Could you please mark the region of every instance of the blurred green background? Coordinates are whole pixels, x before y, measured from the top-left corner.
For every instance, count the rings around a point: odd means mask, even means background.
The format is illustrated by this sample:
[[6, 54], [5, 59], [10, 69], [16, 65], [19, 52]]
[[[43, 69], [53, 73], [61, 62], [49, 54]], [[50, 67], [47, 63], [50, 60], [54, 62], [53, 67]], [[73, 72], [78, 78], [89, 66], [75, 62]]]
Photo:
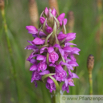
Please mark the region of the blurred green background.
[[[31, 23], [29, 13], [29, 9], [28, 0], [5, 0], [5, 9], [6, 19], [8, 27], [8, 34], [11, 44], [13, 52], [13, 56], [17, 77], [18, 90], [17, 91], [15, 83], [11, 74], [11, 66], [10, 57], [7, 46], [6, 36], [3, 25], [3, 21], [1, 13], [0, 14], [0, 103], [51, 103], [50, 100], [50, 96], [49, 91], [44, 87], [46, 86], [42, 83], [38, 82], [38, 86], [39, 87], [35, 88], [34, 84], [30, 82], [31, 80], [31, 73], [29, 70], [29, 66], [28, 62], [26, 62], [27, 57], [31, 52], [32, 51], [25, 50], [26, 45], [28, 45], [27, 40], [32, 40], [32, 37], [28, 32], [25, 27], [32, 24]], [[76, 32], [76, 38], [73, 42], [77, 44], [77, 47], [81, 49], [80, 54], [81, 55], [77, 56], [77, 61], [79, 65], [77, 68], [77, 75], [78, 75], [80, 79], [75, 79], [75, 87], [70, 88], [70, 93], [68, 94], [88, 95], [89, 93], [89, 83], [88, 79], [87, 62], [87, 58], [89, 54], [93, 54], [95, 59], [95, 62], [93, 72], [93, 94], [96, 95], [102, 95], [103, 93], [103, 40], [103, 7], [99, 8], [100, 5], [102, 6], [103, 4], [103, 0], [101, 0], [101, 3], [98, 7], [98, 1], [100, 0], [58, 0], [59, 14], [60, 14], [64, 12], [67, 16], [68, 11], [73, 11], [74, 13], [75, 23], [73, 32]], [[36, 0], [38, 8], [39, 16], [45, 7], [49, 7], [49, 3], [48, 0]], [[18, 99], [19, 97], [19, 102], [17, 101]]]

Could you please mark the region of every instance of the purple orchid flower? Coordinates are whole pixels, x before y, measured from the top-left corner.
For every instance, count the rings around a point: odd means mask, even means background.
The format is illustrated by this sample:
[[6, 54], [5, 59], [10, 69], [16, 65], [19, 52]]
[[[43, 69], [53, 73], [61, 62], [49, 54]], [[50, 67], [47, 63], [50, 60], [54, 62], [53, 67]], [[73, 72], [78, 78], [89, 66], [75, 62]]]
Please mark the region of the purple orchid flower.
[[46, 88], [50, 90], [51, 93], [53, 91], [56, 90], [56, 87], [52, 79], [49, 78], [47, 79]]
[[[30, 50], [32, 50], [32, 52], [28, 58], [26, 60], [33, 64], [32, 65], [30, 68], [30, 72], [31, 70], [32, 72], [31, 82], [35, 82], [34, 83], [37, 88], [37, 81], [42, 81], [46, 76], [46, 88], [49, 89], [50, 92], [55, 91], [57, 86], [55, 85], [59, 84], [58, 85], [62, 82], [64, 82], [64, 84], [62, 86], [62, 90], [65, 91], [69, 92], [69, 86], [74, 86], [73, 78], [80, 78], [74, 73], [72, 73], [72, 70], [74, 70], [74, 67], [78, 66], [78, 64], [74, 55], [75, 54], [79, 55], [79, 53], [80, 49], [76, 47], [76, 44], [69, 42], [76, 38], [76, 33], [69, 33], [65, 34], [62, 28], [67, 24], [67, 20], [65, 17], [65, 13], [60, 14], [57, 18], [57, 13], [55, 9], [49, 9], [46, 7], [44, 11], [42, 13], [39, 20], [40, 20], [40, 27], [38, 30], [36, 27], [32, 26], [26, 26], [26, 28], [28, 31], [28, 33], [32, 34], [33, 38], [35, 38], [31, 41], [27, 41], [30, 43], [25, 49]], [[51, 74], [53, 78], [49, 78]], [[45, 21], [46, 19], [46, 23], [44, 23]]]

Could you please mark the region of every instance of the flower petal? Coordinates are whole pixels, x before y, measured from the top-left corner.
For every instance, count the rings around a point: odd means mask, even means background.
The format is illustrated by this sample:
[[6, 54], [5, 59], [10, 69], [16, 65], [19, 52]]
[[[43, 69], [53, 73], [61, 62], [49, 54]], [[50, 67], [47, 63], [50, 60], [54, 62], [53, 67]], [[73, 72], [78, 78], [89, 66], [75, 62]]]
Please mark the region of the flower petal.
[[38, 29], [36, 27], [32, 26], [26, 26], [26, 28], [28, 31], [28, 33], [33, 34], [37, 34], [38, 33]]
[[50, 53], [54, 51], [54, 48], [52, 47], [48, 47], [48, 53]]
[[42, 55], [38, 55], [36, 59], [39, 60], [44, 60], [46, 57]]
[[68, 24], [67, 23], [67, 21], [66, 17], [63, 21], [64, 25]]
[[68, 36], [65, 34], [59, 34], [58, 36], [58, 40], [60, 40], [60, 41], [66, 38]]
[[25, 49], [31, 50], [36, 49], [38, 48], [34, 45], [28, 45]]
[[53, 10], [51, 12], [56, 18], [56, 11], [54, 7]]
[[49, 74], [50, 73], [49, 70], [45, 70], [45, 71], [38, 73], [41, 75]]
[[37, 65], [35, 64], [30, 67], [30, 71], [35, 71], [37, 69]]
[[48, 8], [46, 7], [44, 11], [45, 15], [47, 16], [49, 12]]
[[44, 44], [45, 40], [43, 40], [37, 37], [38, 38], [36, 38], [31, 42], [34, 44], [39, 45]]
[[45, 21], [45, 18], [44, 17], [40, 17], [40, 22], [42, 25]]
[[76, 38], [76, 33], [68, 33], [65, 41], [66, 42], [73, 40]]

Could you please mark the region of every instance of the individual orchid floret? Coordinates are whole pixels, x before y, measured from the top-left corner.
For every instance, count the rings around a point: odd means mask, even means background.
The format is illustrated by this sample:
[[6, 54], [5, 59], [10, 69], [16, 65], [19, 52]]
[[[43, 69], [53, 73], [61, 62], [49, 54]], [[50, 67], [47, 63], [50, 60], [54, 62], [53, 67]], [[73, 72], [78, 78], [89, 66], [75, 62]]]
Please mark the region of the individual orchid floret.
[[47, 69], [47, 64], [46, 63], [41, 61], [38, 65], [38, 71], [43, 71]]
[[73, 79], [69, 78], [67, 79], [65, 79], [65, 83], [63, 84], [62, 89], [64, 92], [66, 90], [68, 94], [69, 92], [69, 86], [74, 86], [74, 82]]
[[57, 90], [56, 89], [56, 87], [52, 79], [49, 78], [47, 79], [46, 88], [50, 90], [50, 92]]
[[76, 38], [76, 33], [66, 33], [66, 30], [65, 25], [67, 24], [67, 20], [65, 17], [65, 13], [63, 13], [58, 16], [57, 12], [56, 12], [55, 8], [51, 9], [49, 9], [46, 7], [44, 11], [42, 13], [39, 20], [40, 20], [40, 28], [37, 29], [36, 27], [32, 26], [26, 26], [26, 28], [28, 31], [28, 33], [32, 34], [33, 38], [34, 39], [30, 41], [28, 40], [29, 45], [25, 47], [27, 48], [24, 49], [31, 50], [33, 51], [27, 59], [32, 65], [30, 66], [30, 70], [32, 73], [31, 82], [33, 82], [37, 88], [37, 81], [46, 83], [46, 88], [51, 92], [55, 91], [57, 88], [57, 91], [60, 85], [62, 81], [63, 84], [62, 87], [63, 92], [64, 91], [70, 92], [69, 91], [69, 86], [74, 86], [73, 78], [79, 78], [76, 74], [72, 72], [74, 69], [74, 67], [78, 66], [78, 64], [74, 55], [74, 54], [79, 55], [79, 53], [80, 49], [76, 47], [77, 45], [70, 42]]
[[31, 79], [31, 83], [32, 82], [35, 80], [40, 80], [41, 78], [41, 76], [40, 76], [38, 71], [33, 71]]
[[55, 68], [56, 75], [55, 76], [56, 80], [62, 82], [60, 81], [64, 81], [67, 75], [66, 71], [63, 69], [61, 65], [57, 65]]
[[59, 57], [57, 53], [56, 53], [52, 47], [50, 47], [48, 48], [49, 56], [49, 62], [55, 63], [57, 61]]

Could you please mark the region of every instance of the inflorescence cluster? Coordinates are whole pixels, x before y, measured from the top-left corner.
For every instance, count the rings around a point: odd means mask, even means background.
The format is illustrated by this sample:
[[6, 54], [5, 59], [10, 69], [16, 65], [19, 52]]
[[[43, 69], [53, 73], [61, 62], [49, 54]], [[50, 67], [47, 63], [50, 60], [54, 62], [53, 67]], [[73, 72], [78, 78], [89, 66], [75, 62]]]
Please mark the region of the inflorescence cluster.
[[31, 41], [27, 41], [31, 44], [24, 49], [32, 50], [32, 52], [28, 58], [26, 59], [33, 65], [30, 67], [30, 71], [32, 71], [31, 83], [32, 82], [34, 82], [35, 86], [37, 86], [37, 81], [42, 81], [42, 79], [45, 75], [46, 76], [45, 80], [46, 84], [46, 88], [50, 90], [50, 92], [55, 91], [56, 89], [56, 85], [54, 81], [55, 79], [59, 85], [62, 81], [63, 82], [62, 89], [63, 91], [67, 90], [65, 91], [69, 92], [69, 86], [74, 86], [73, 78], [79, 78], [76, 74], [71, 71], [75, 68], [74, 67], [78, 66], [78, 65], [74, 56], [74, 54], [80, 55], [79, 54], [80, 49], [74, 46], [76, 46], [76, 44], [69, 42], [75, 39], [76, 35], [76, 33], [66, 33], [66, 29], [65, 26], [67, 22], [67, 19], [63, 17], [65, 17], [65, 13], [63, 13], [58, 16], [56, 11], [54, 8], [53, 10], [49, 9], [46, 7], [44, 11], [42, 13], [40, 17], [40, 27], [38, 30], [36, 27], [32, 26], [26, 26], [27, 31], [35, 38]]

